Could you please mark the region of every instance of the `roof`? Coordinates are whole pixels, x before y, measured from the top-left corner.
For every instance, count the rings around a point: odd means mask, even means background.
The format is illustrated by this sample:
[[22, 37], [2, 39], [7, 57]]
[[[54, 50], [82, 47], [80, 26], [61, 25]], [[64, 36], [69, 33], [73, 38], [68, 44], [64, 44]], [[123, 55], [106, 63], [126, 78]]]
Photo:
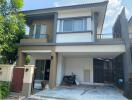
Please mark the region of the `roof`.
[[34, 14], [35, 13], [36, 14], [38, 12], [56, 12], [58, 10], [70, 9], [73, 8], [71, 9], [80, 8], [93, 7], [104, 5], [107, 5], [108, 4], [108, 0], [106, 0], [102, 2], [90, 3], [84, 4], [72, 5], [66, 6], [56, 7], [46, 8], [42, 9], [30, 10], [22, 11], [23, 13], [27, 15]]

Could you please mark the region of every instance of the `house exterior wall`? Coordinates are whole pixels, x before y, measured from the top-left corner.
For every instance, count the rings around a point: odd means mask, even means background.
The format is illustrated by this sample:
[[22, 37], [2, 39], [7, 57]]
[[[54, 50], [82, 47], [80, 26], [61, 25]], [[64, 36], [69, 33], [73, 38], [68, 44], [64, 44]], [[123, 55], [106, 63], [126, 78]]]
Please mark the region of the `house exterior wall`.
[[[79, 56], [75, 57], [67, 57], [62, 54], [64, 53], [58, 53], [58, 59], [57, 70], [57, 74], [56, 85], [59, 86], [62, 82], [64, 76], [67, 75], [71, 75], [73, 72], [76, 76], [77, 74], [77, 80], [82, 84], [86, 84], [93, 83], [93, 58], [87, 57], [77, 57]], [[88, 74], [90, 75], [86, 77], [90, 80], [86, 81], [85, 82], [84, 71], [87, 70], [91, 73]]]
[[28, 64], [33, 65], [35, 65], [37, 59], [38, 60], [50, 60], [51, 58], [51, 54], [49, 53], [35, 53], [37, 54], [31, 53], [30, 56], [31, 56], [30, 63]]
[[33, 43], [31, 44], [38, 43], [47, 43], [48, 42], [48, 38], [35, 39], [31, 38], [32, 39], [22, 39], [19, 41], [23, 44], [28, 44]]
[[55, 52], [125, 52], [125, 46], [123, 45], [80, 45], [76, 46], [56, 46], [55, 50], [57, 51]]
[[[93, 42], [94, 38], [92, 34], [92, 24], [94, 24], [94, 22], [88, 21], [90, 26], [89, 26], [91, 30], [88, 31], [91, 31], [91, 32], [77, 32], [71, 33], [73, 32], [69, 33], [65, 32], [66, 33], [61, 32], [58, 34], [56, 34], [56, 43], [71, 43], [75, 42], [73, 43], [82, 42]], [[86, 8], [80, 8], [82, 9], [78, 9], [62, 10], [58, 11], [58, 19], [61, 19], [70, 18], [74, 19], [74, 17], [76, 18], [87, 17], [91, 17], [92, 15], [90, 10]], [[59, 22], [59, 20], [57, 23], [57, 31], [59, 31], [59, 25], [60, 27]]]
[[87, 32], [83, 33], [71, 33], [65, 34], [67, 33], [57, 34], [56, 38], [56, 42], [59, 43], [71, 43], [84, 42], [93, 42], [93, 40], [92, 33], [90, 32]]
[[90, 9], [89, 11], [87, 8], [83, 8], [79, 9], [74, 9], [66, 10], [62, 10], [58, 11], [58, 18], [63, 18], [76, 17], [88, 16], [92, 16], [91, 15]]
[[0, 71], [0, 81], [11, 82], [12, 80], [12, 76], [14, 65], [0, 65], [1, 70]]
[[[93, 59], [92, 58], [88, 58], [76, 57], [66, 57], [64, 63], [65, 64], [64, 71], [64, 75], [71, 75], [71, 73], [74, 73], [76, 75], [78, 76], [76, 76], [78, 81], [83, 84], [88, 83], [93, 83]], [[88, 74], [91, 76], [87, 76], [88, 80], [86, 82], [85, 79], [86, 76], [84, 76], [84, 71], [87, 70], [91, 73]]]

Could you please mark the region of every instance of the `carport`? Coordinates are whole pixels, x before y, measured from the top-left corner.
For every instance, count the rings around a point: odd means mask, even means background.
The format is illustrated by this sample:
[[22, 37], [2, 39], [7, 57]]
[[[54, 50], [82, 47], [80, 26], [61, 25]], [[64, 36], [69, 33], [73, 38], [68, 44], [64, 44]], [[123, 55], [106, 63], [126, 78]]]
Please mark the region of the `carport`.
[[29, 97], [31, 99], [35, 99], [33, 98], [37, 99], [42, 100], [40, 99], [53, 100], [51, 99], [60, 100], [127, 100], [122, 94], [120, 90], [119, 90], [115, 87], [111, 85], [99, 85], [101, 86], [97, 85], [92, 86], [90, 85], [81, 85], [79, 86], [74, 86], [68, 87], [64, 86], [62, 87], [58, 87], [54, 89], [50, 90], [49, 89], [45, 90], [42, 91], [36, 94]]

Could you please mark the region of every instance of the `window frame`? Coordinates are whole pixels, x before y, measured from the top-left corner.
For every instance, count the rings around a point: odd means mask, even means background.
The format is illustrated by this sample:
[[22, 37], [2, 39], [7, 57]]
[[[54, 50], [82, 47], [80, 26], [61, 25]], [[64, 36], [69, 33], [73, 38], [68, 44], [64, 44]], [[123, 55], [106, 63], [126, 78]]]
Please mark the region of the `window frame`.
[[[34, 29], [33, 29], [33, 38], [42, 38], [41, 35], [47, 35], [47, 25], [46, 24], [36, 23], [33, 26], [34, 26]], [[39, 37], [36, 37], [37, 30], [36, 30], [37, 29], [37, 25], [40, 25], [40, 33], [39, 33]], [[42, 26], [45, 26], [45, 28], [46, 30], [44, 32], [42, 32]], [[43, 34], [42, 33], [43, 33]]]
[[[57, 25], [57, 33], [76, 33], [87, 32], [91, 32], [92, 34], [92, 17], [90, 16], [87, 16], [83, 17], [79, 17], [65, 18], [58, 18]], [[84, 22], [82, 23], [85, 23], [84, 20], [86, 20], [86, 26], [84, 25], [83, 28], [83, 30], [79, 31], [76, 31], [72, 29], [72, 31], [64, 31], [63, 28], [64, 20], [72, 20], [73, 21], [78, 19], [79, 21], [80, 19]], [[90, 26], [88, 26], [89, 24], [88, 23], [90, 22]], [[84, 29], [86, 27], [86, 29], [85, 31]]]

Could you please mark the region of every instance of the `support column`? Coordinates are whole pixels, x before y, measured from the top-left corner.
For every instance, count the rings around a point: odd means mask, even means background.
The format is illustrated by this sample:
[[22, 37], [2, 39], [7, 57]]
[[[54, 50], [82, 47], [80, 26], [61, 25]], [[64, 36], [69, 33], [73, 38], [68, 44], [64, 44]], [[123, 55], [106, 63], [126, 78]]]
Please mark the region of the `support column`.
[[57, 68], [57, 75], [56, 82], [56, 86], [59, 86], [61, 84], [64, 74], [64, 58], [62, 54], [63, 53], [58, 53], [58, 57]]
[[19, 48], [18, 52], [18, 56], [17, 65], [19, 67], [23, 67], [24, 66], [26, 61], [25, 62], [26, 58], [26, 54], [21, 52], [23, 51]]
[[93, 41], [97, 41], [96, 40], [98, 36], [97, 35], [97, 31], [98, 19], [99, 14], [96, 12], [94, 14], [93, 12], [92, 19], [92, 25], [93, 35], [92, 33], [93, 37]]
[[57, 53], [53, 52], [51, 54], [51, 60], [50, 73], [49, 83], [49, 87], [52, 89], [52, 88], [56, 87], [56, 81], [57, 67]]

